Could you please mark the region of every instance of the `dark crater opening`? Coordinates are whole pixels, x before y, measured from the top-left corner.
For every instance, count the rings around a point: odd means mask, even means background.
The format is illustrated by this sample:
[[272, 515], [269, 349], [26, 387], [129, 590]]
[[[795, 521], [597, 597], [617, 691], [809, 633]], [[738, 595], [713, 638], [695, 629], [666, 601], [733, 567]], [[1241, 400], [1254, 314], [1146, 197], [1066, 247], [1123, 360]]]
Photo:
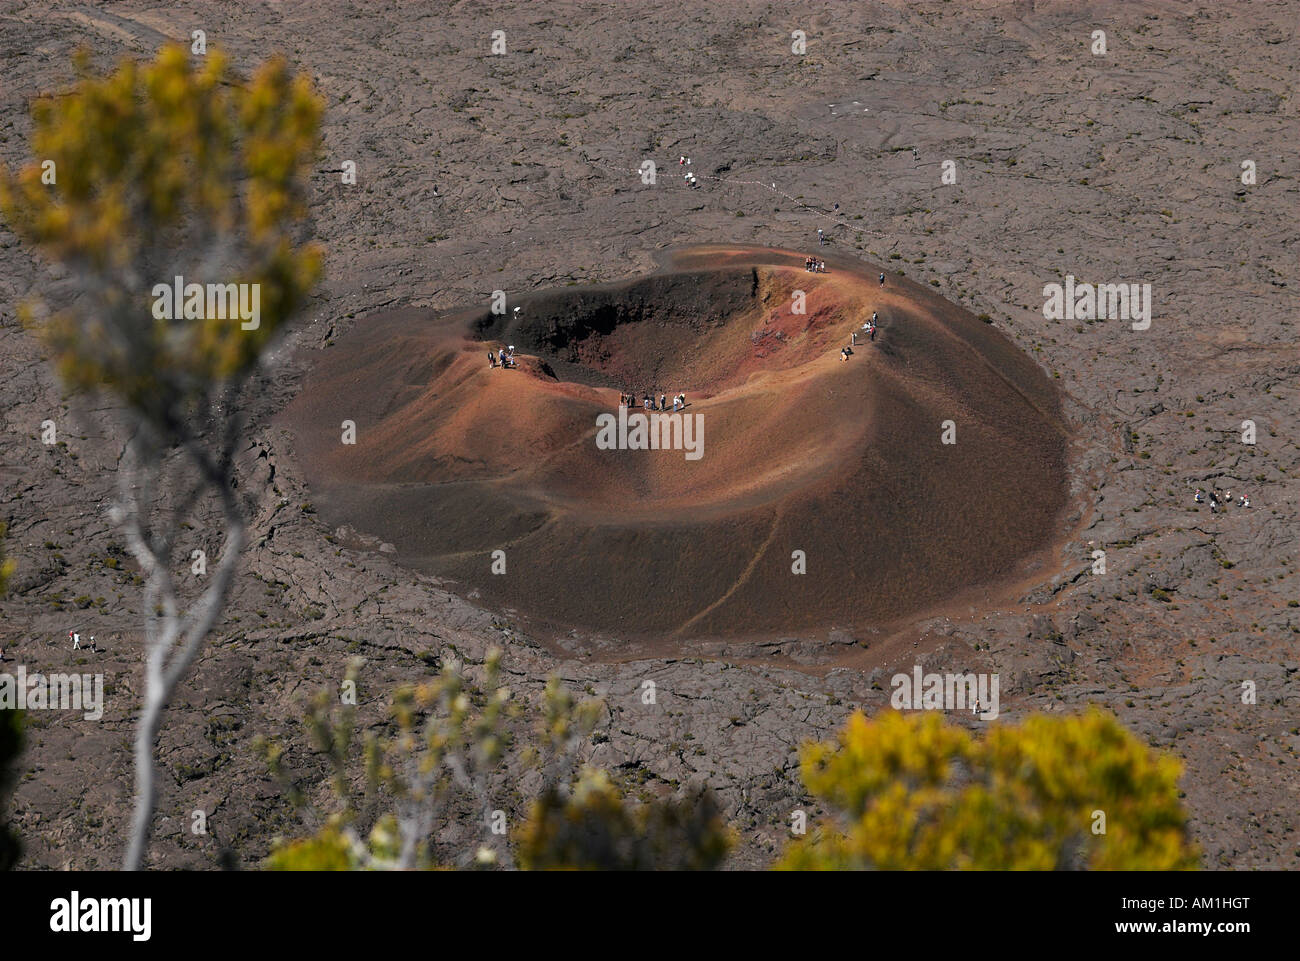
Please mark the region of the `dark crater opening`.
[[514, 344], [521, 352], [538, 355], [555, 378], [599, 387], [650, 389], [660, 386], [672, 368], [674, 377], [680, 380], [698, 341], [756, 307], [760, 280], [754, 268], [655, 275], [624, 283], [549, 292], [520, 301], [517, 315], [511, 307], [502, 315], [486, 312], [471, 322], [471, 331], [483, 340]]

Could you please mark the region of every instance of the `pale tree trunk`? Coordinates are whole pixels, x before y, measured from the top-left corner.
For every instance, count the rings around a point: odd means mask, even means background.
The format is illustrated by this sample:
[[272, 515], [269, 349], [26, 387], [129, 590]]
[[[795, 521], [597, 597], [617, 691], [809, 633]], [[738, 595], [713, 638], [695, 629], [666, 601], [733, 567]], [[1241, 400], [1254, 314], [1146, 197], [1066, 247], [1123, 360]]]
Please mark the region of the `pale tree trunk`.
[[[144, 705], [137, 726], [134, 749], [135, 805], [128, 848], [122, 865], [125, 870], [139, 870], [143, 865], [151, 834], [157, 792], [154, 747], [161, 725], [162, 715], [177, 687], [193, 663], [223, 607], [245, 538], [245, 526], [238, 504], [222, 468], [190, 445], [187, 449], [204, 477], [190, 502], [204, 489], [214, 489], [221, 499], [225, 531], [224, 550], [205, 590], [183, 613], [179, 608], [177, 590], [169, 565], [181, 514], [175, 514], [162, 530], [149, 533], [140, 512], [142, 499], [146, 505], [159, 464], [149, 460], [149, 449], [137, 436], [127, 445], [135, 464], [119, 466], [120, 497], [117, 514], [132, 552], [147, 577], [144, 599], [147, 619]], [[146, 497], [141, 498], [132, 482], [137, 480]]]

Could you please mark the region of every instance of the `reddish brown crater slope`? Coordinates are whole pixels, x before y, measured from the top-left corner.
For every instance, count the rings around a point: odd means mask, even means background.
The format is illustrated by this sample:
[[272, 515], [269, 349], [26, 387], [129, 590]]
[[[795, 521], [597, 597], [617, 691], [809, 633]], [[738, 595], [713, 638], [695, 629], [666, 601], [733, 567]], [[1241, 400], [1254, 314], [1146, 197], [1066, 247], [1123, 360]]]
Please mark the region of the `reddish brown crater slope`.
[[[503, 318], [481, 309], [442, 315], [408, 310], [361, 322], [322, 357], [287, 414], [318, 506], [328, 521], [381, 537], [397, 546], [399, 561], [479, 589], [486, 603], [551, 622], [627, 635], [696, 636], [775, 633], [877, 623], [920, 611], [970, 587], [1016, 578], [1026, 557], [1054, 538], [1065, 497], [1065, 428], [1054, 389], [1037, 366], [994, 329], [916, 285], [890, 277], [882, 290], [867, 264], [836, 259], [825, 274], [808, 274], [794, 251], [698, 246], [675, 254], [656, 274], [604, 287], [549, 291], [518, 302]], [[687, 415], [701, 415], [703, 456], [690, 461], [683, 451], [599, 450], [597, 415], [616, 412], [620, 390], [688, 395]], [[842, 363], [838, 350], [875, 310], [881, 317], [879, 334]], [[486, 351], [505, 343], [517, 346], [519, 369], [489, 369]], [[339, 443], [341, 421], [357, 422], [357, 444]], [[808, 574], [792, 574], [792, 552], [805, 551]], [[506, 551], [506, 574], [490, 573], [494, 550]], [[956, 424], [957, 444], [941, 444], [942, 422]], [[790, 311], [794, 290], [806, 291], [806, 313]]]

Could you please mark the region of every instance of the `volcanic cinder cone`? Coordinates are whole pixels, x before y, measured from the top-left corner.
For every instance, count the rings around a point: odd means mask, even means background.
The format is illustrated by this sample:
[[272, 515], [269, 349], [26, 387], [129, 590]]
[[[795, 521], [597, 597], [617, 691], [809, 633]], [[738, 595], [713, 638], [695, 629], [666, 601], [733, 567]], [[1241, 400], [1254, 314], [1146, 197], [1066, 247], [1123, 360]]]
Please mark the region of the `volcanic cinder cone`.
[[[1023, 575], [1026, 559], [1056, 538], [1066, 498], [1066, 428], [1053, 386], [1040, 369], [999, 332], [919, 286], [890, 277], [882, 289], [874, 266], [836, 258], [825, 273], [808, 273], [798, 252], [718, 246], [680, 250], [652, 275], [612, 285], [545, 292], [517, 301], [500, 317], [480, 308], [441, 315], [411, 309], [360, 322], [321, 358], [287, 414], [318, 507], [331, 524], [347, 525], [395, 544], [399, 562], [452, 579], [494, 607], [515, 609], [546, 623], [632, 636], [700, 637], [767, 634], [886, 622], [924, 611], [976, 586], [1005, 583]], [[702, 455], [690, 460], [683, 450], [599, 449], [598, 415], [617, 414], [620, 392], [637, 396], [686, 393], [686, 415], [704, 423]], [[876, 340], [861, 337], [847, 362], [839, 352], [874, 311], [881, 317]], [[517, 348], [518, 367], [490, 369], [486, 353], [509, 343]], [[358, 424], [355, 446], [338, 441], [343, 419]], [[505, 551], [506, 573], [492, 574], [492, 553]], [[944, 421], [955, 424], [956, 444], [942, 443]], [[791, 310], [799, 290], [806, 292], [806, 312]], [[796, 550], [806, 558], [806, 574], [794, 573]]]

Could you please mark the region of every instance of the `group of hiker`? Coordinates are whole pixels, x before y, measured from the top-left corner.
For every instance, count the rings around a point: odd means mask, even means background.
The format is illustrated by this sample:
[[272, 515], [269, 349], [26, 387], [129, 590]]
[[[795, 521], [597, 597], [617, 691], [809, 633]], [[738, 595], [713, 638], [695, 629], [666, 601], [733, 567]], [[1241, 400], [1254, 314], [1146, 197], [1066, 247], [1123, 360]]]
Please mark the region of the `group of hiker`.
[[[93, 653], [104, 653], [104, 649], [99, 648], [94, 635], [89, 635], [88, 639], [83, 645], [81, 633], [74, 629], [68, 631], [67, 637], [71, 644], [71, 649], [75, 651], [87, 650]], [[7, 660], [5, 642], [0, 641], [0, 662]]]
[[[684, 179], [691, 188], [698, 188], [699, 185], [693, 172], [689, 170], [685, 170], [684, 175]], [[691, 160], [683, 155], [679, 157], [679, 167], [684, 169], [691, 164]]]
[[[657, 402], [653, 395], [645, 392], [642, 402], [643, 410], [665, 412], [669, 411], [667, 395], [660, 393]], [[620, 407], [632, 408], [636, 406], [636, 399], [635, 392], [620, 393]], [[687, 406], [685, 392], [673, 396], [671, 411], [676, 412], [683, 410]]]
[[[1194, 502], [1199, 504], [1208, 502], [1211, 512], [1215, 514], [1233, 504], [1232, 491], [1221, 492], [1217, 489], [1211, 489], [1207, 495], [1202, 489], [1197, 488], [1194, 495]], [[1248, 508], [1252, 505], [1247, 494], [1241, 493], [1236, 502], [1237, 507]]]
[[856, 345], [856, 339], [859, 334], [861, 332], [864, 336], [867, 336], [869, 340], [874, 341], [878, 323], [878, 312], [873, 312], [870, 320], [862, 325], [861, 331], [856, 330], [852, 332], [851, 344]]
[[488, 350], [489, 366], [492, 368], [512, 368], [516, 366], [515, 357], [515, 347], [512, 345], [500, 348], [498, 351]]
[[[80, 633], [73, 630], [68, 631], [68, 637], [72, 644], [72, 649], [77, 650], [82, 649], [81, 638]], [[94, 652], [98, 652], [98, 650], [94, 635], [90, 635], [87, 646], [88, 649]]]
[[826, 272], [826, 266], [825, 261], [819, 260], [810, 256], [805, 260], [805, 270], [811, 272]]
[[873, 312], [871, 319], [862, 325], [861, 330], [854, 330], [851, 334], [851, 343], [842, 348], [840, 354], [840, 361], [845, 361], [854, 354], [853, 347], [857, 345], [857, 337], [861, 334], [874, 342], [878, 323], [878, 312]]

